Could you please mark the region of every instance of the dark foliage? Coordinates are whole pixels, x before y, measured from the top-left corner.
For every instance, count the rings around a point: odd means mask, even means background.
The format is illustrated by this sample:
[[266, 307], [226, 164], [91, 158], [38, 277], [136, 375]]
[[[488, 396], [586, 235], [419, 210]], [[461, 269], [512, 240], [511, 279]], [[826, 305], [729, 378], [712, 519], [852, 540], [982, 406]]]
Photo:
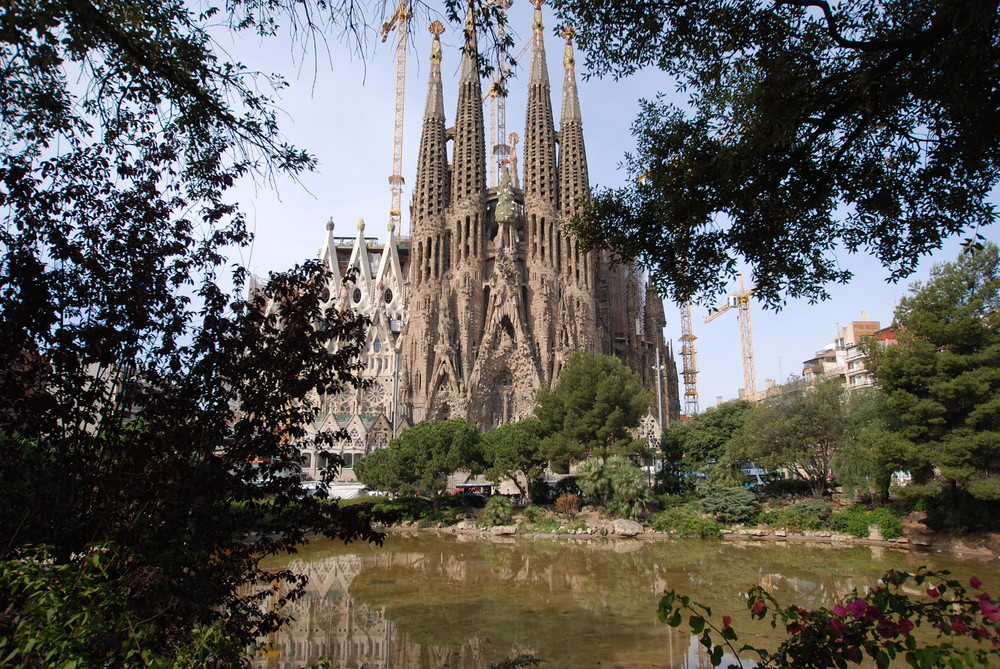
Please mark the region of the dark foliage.
[[[317, 409], [309, 396], [357, 383], [364, 321], [354, 314], [327, 309], [324, 268], [311, 263], [274, 277], [247, 301], [219, 286], [226, 252], [250, 241], [243, 219], [225, 193], [244, 174], [295, 173], [312, 165], [311, 157], [282, 143], [264, 81], [215, 55], [207, 28], [216, 10], [196, 15], [184, 2], [73, 4], [55, 1], [5, 3], [0, 13], [0, 487], [0, 641], [6, 664], [121, 666], [142, 663], [169, 663], [183, 655], [192, 666], [235, 666], [242, 662], [247, 644], [281, 626], [280, 604], [296, 596], [302, 579], [289, 572], [271, 573], [258, 567], [261, 557], [294, 549], [310, 531], [344, 539], [378, 540], [369, 506], [344, 507], [304, 495], [299, 486], [300, 448], [314, 439], [320, 447], [335, 437], [308, 433]], [[236, 3], [231, 20], [269, 32], [274, 14], [297, 11], [280, 3]], [[273, 587], [281, 592], [276, 609], [261, 605]], [[64, 623], [45, 623], [67, 601]], [[78, 602], [113, 602], [78, 613]], [[237, 292], [247, 276], [235, 271]]]
[[997, 218], [991, 198], [1000, 173], [998, 82], [1000, 71], [1000, 19], [997, 0], [870, 0], [834, 4], [821, 0], [712, 0], [696, 4], [667, 0], [609, 3], [598, 0], [553, 0], [557, 13], [575, 28], [591, 74], [626, 76], [648, 66], [664, 71], [664, 90], [675, 87], [688, 96], [686, 108], [671, 105], [659, 98], [643, 102], [633, 129], [638, 147], [625, 161], [634, 185], [597, 193], [589, 211], [572, 226], [588, 246], [607, 246], [648, 266], [655, 284], [680, 302], [692, 296], [710, 303], [735, 276], [742, 261], [751, 266], [758, 297], [775, 306], [788, 297], [825, 298], [824, 283], [849, 281], [851, 275], [837, 260], [841, 250], [875, 255], [894, 280], [912, 273], [920, 256], [940, 247], [942, 239], [966, 232], [971, 238]]

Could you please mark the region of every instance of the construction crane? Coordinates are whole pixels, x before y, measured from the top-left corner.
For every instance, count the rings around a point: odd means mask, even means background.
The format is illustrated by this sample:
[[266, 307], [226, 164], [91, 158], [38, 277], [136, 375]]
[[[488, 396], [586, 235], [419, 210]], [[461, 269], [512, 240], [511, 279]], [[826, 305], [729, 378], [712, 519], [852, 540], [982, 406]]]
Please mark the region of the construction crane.
[[750, 309], [750, 297], [756, 290], [754, 286], [747, 290], [744, 285], [743, 275], [740, 273], [740, 282], [739, 293], [728, 293], [727, 302], [721, 308], [714, 310], [704, 319], [705, 324], [710, 322], [734, 306], [738, 309], [738, 320], [740, 328], [745, 398], [751, 401], [757, 401], [756, 378], [756, 370], [753, 343], [752, 327]]
[[410, 15], [410, 0], [400, 0], [398, 7], [392, 16], [383, 25], [380, 33], [382, 43], [386, 42], [389, 35], [395, 27], [397, 33], [396, 44], [396, 69], [393, 156], [392, 172], [389, 178], [391, 189], [391, 201], [388, 230], [391, 235], [394, 229], [398, 239], [401, 234], [401, 202], [404, 179], [402, 175], [402, 163], [404, 116], [405, 82], [408, 31]]
[[[483, 102], [490, 101], [490, 137], [493, 159], [490, 164], [490, 173], [491, 183], [497, 186], [499, 179], [499, 173], [502, 169], [503, 165], [509, 162], [511, 147], [504, 141], [507, 136], [506, 129], [506, 80], [513, 66], [506, 58], [506, 48], [501, 55], [499, 67], [494, 75], [492, 83], [483, 98]], [[522, 46], [514, 58], [515, 63], [521, 59], [532, 44], [532, 40], [527, 40]], [[498, 39], [502, 45], [505, 28], [502, 26], [498, 30]], [[510, 0], [499, 0], [504, 10], [510, 6]]]
[[681, 338], [682, 348], [681, 346], [684, 385], [685, 389], [685, 415], [690, 418], [699, 412], [699, 401], [696, 380], [697, 375], [696, 352], [694, 341], [698, 338], [693, 334], [692, 317], [692, 305], [690, 301], [685, 301], [680, 307]]

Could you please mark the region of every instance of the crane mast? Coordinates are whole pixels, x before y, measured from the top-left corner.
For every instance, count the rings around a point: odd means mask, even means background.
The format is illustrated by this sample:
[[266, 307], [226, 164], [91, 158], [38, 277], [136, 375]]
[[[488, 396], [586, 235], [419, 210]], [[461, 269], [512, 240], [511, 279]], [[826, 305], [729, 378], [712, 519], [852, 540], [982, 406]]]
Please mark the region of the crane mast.
[[748, 291], [745, 287], [742, 274], [740, 274], [740, 284], [739, 293], [729, 293], [726, 304], [719, 309], [712, 311], [704, 320], [705, 324], [710, 322], [731, 308], [736, 306], [741, 338], [741, 354], [743, 366], [744, 386], [744, 393], [747, 400], [757, 401], [756, 369], [753, 344], [752, 324], [750, 310], [750, 298], [756, 289], [752, 286]]
[[682, 352], [683, 375], [685, 390], [685, 414], [690, 418], [699, 412], [699, 401], [696, 380], [697, 376], [696, 349], [694, 343], [697, 338], [693, 333], [692, 318], [692, 305], [690, 301], [685, 301], [680, 307], [680, 312]]
[[402, 162], [404, 119], [405, 84], [408, 31], [410, 15], [410, 0], [401, 0], [395, 12], [383, 25], [381, 31], [381, 40], [384, 44], [393, 28], [397, 30], [396, 45], [396, 73], [392, 172], [389, 178], [391, 189], [391, 202], [388, 228], [391, 235], [395, 229], [397, 238], [401, 235], [401, 202], [404, 179], [402, 175]]

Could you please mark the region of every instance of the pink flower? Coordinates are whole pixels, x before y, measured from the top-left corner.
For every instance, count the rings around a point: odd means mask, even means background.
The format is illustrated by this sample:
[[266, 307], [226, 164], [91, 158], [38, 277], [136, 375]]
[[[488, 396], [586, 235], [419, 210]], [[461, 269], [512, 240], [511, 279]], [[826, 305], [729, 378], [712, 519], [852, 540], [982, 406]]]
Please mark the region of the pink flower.
[[927, 589], [927, 595], [932, 598], [936, 598], [940, 596], [939, 592], [936, 588], [932, 587]]
[[847, 615], [848, 611], [845, 607], [840, 604], [836, 604], [833, 609], [833, 614], [839, 618], [843, 618]]
[[786, 630], [790, 633], [794, 635], [799, 633], [805, 630], [806, 626], [799, 622], [786, 625]]
[[837, 619], [831, 619], [830, 624], [836, 631], [839, 634], [843, 634], [846, 627], [845, 623], [841, 620]]
[[758, 601], [753, 604], [752, 609], [753, 614], [757, 615], [762, 616], [766, 610], [766, 604], [762, 601]]
[[723, 616], [722, 620], [723, 628], [726, 629], [730, 628], [732, 618], [729, 616]]
[[984, 617], [991, 622], [996, 622], [1000, 621], [1000, 612], [994, 604], [986, 600], [980, 600], [980, 607]]
[[962, 619], [957, 616], [951, 616], [951, 627], [954, 632], [961, 634], [965, 634], [969, 632], [969, 628]]
[[981, 580], [975, 576], [972, 576], [969, 581], [970, 586], [975, 589], [979, 589], [982, 584]]
[[906, 634], [910, 633], [914, 628], [914, 623], [908, 619], [900, 619], [897, 624], [898, 629], [901, 633]]
[[854, 663], [859, 664], [862, 660], [862, 654], [860, 648], [854, 647], [849, 649], [846, 654], [848, 659]]
[[866, 613], [868, 606], [864, 600], [860, 598], [857, 598], [847, 605], [847, 608], [855, 618], [861, 619]]

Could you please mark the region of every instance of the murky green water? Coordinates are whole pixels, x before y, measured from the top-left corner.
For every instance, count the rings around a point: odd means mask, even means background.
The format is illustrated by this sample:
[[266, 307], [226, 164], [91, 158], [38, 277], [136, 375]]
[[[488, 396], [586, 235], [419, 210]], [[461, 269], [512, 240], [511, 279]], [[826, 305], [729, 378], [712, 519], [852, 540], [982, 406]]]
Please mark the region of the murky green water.
[[958, 579], [978, 575], [990, 592], [1000, 593], [1000, 560], [971, 560], [878, 548], [844, 548], [775, 544], [745, 544], [707, 540], [554, 540], [393, 534], [381, 548], [321, 541], [308, 545], [290, 562], [292, 567], [309, 575], [308, 593], [294, 605], [295, 624], [271, 641], [272, 650], [255, 665], [267, 669], [307, 667], [326, 657], [331, 667], [484, 669], [506, 658], [528, 653], [547, 659], [542, 668], [581, 667], [662, 667], [687, 668], [708, 666], [700, 646], [688, 635], [659, 624], [655, 615], [659, 597], [674, 588], [711, 607], [717, 619], [730, 614], [743, 639], [759, 645], [774, 645], [778, 636], [768, 625], [749, 622], [742, 596], [751, 585], [762, 584], [785, 601], [809, 607], [827, 605], [856, 586], [865, 587], [888, 569], [914, 570], [921, 565], [950, 570]]

